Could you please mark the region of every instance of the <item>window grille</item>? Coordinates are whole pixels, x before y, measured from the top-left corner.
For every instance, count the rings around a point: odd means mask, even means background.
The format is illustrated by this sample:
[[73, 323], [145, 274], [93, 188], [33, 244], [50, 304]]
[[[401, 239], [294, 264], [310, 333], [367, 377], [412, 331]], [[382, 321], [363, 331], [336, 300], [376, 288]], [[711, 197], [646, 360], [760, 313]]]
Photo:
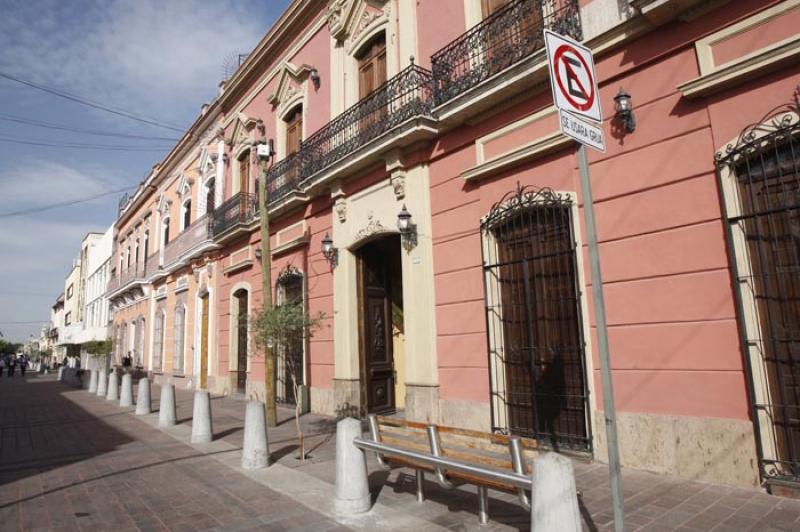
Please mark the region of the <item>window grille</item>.
[[792, 104], [775, 109], [759, 122], [744, 129], [737, 139], [717, 155], [717, 168], [725, 204], [729, 257], [735, 283], [740, 330], [749, 382], [750, 401], [755, 428], [760, 474], [764, 480], [800, 481], [800, 120], [800, 106], [796, 100]]
[[173, 366], [173, 373], [183, 373], [184, 369], [184, 348], [185, 326], [185, 315], [186, 311], [184, 306], [178, 304], [175, 314], [174, 339]]
[[517, 186], [517, 190], [507, 195], [495, 205], [481, 223], [488, 343], [492, 421], [493, 430], [537, 439], [555, 449], [563, 447], [579, 450], [591, 450], [585, 365], [585, 351], [572, 212], [573, 200], [569, 195], [556, 193], [551, 190]]

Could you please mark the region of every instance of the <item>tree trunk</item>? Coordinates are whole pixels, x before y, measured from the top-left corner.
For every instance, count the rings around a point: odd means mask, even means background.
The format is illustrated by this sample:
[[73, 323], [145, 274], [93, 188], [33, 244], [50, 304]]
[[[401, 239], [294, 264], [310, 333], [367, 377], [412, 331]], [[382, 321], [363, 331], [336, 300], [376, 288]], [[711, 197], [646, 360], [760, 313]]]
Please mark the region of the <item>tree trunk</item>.
[[[266, 310], [272, 307], [271, 261], [270, 238], [268, 208], [268, 189], [266, 181], [266, 161], [259, 160], [259, 200], [261, 243], [262, 291], [263, 309]], [[275, 383], [275, 353], [272, 347], [267, 346], [265, 350], [265, 396], [266, 422], [268, 427], [275, 427], [277, 423], [276, 394]]]

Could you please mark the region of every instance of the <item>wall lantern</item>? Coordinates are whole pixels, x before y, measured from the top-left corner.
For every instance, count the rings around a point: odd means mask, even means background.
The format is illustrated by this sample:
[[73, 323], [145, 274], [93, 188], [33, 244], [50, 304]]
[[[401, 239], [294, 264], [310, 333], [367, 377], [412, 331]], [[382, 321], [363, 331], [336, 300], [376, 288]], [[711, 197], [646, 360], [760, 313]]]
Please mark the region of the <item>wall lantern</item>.
[[417, 246], [417, 233], [416, 226], [412, 221], [412, 216], [404, 204], [401, 211], [398, 214], [397, 226], [401, 236], [401, 242], [403, 247], [407, 252]]
[[616, 117], [621, 120], [626, 131], [630, 133], [634, 132], [636, 128], [636, 123], [630, 94], [626, 92], [622, 87], [614, 98], [615, 104]]
[[322, 246], [321, 250], [323, 255], [333, 267], [336, 265], [338, 257], [338, 249], [333, 246], [333, 241], [329, 235], [327, 232], [322, 241]]
[[321, 80], [318, 70], [316, 68], [312, 68], [310, 72], [309, 76], [316, 90], [320, 88]]

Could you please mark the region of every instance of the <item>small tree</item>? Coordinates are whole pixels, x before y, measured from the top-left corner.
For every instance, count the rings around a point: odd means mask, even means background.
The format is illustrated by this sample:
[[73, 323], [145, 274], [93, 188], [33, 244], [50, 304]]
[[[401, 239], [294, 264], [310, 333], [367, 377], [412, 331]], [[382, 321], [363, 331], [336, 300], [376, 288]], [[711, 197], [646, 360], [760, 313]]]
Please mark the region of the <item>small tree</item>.
[[83, 344], [83, 346], [87, 353], [93, 358], [106, 360], [112, 351], [113, 346], [111, 340], [99, 340], [95, 341], [90, 341]]
[[256, 344], [264, 352], [270, 349], [279, 350], [284, 354], [283, 358], [292, 383], [296, 403], [295, 410], [296, 429], [298, 434], [301, 460], [305, 460], [304, 436], [300, 424], [300, 387], [298, 383], [303, 370], [303, 351], [295, 352], [291, 351], [291, 346], [301, 344], [322, 327], [322, 323], [326, 316], [322, 311], [312, 315], [307, 314], [301, 302], [284, 304], [267, 308], [257, 313], [251, 324]]

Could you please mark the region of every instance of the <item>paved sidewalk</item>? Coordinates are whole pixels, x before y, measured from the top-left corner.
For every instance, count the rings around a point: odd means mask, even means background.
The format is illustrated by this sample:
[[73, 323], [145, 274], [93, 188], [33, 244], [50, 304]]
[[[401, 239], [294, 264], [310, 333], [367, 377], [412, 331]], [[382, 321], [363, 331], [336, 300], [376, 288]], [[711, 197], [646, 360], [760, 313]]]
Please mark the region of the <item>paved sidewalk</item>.
[[[178, 426], [165, 432], [156, 428], [157, 414], [141, 417], [82, 390], [70, 388], [46, 376], [0, 380], [0, 530], [335, 530], [352, 528], [366, 530], [528, 530], [529, 515], [510, 496], [490, 491], [490, 525], [478, 526], [475, 489], [469, 486], [447, 491], [429, 480], [426, 485], [427, 500], [419, 506], [415, 501], [413, 472], [407, 470], [379, 471], [369, 459], [374, 506], [367, 516], [343, 520], [333, 513], [333, 488], [335, 469], [334, 421], [313, 414], [302, 417], [310, 458], [303, 463], [295, 458], [297, 445], [292, 410], [280, 408], [281, 425], [270, 430], [271, 451], [278, 464], [257, 472], [244, 472], [238, 467], [242, 437], [244, 402], [219, 396], [212, 399], [215, 441], [204, 445], [189, 445], [192, 391], [177, 390]], [[800, 530], [800, 502], [772, 497], [761, 492], [673, 479], [636, 471], [624, 471], [628, 530], [718, 530], [753, 530], [776, 531]], [[576, 464], [577, 482], [583, 494], [581, 499], [585, 530], [611, 530], [611, 518], [607, 468], [600, 464]], [[153, 387], [153, 408], [158, 407], [159, 387]]]
[[[771, 496], [755, 489], [746, 489], [682, 480], [634, 470], [625, 470], [623, 476], [626, 510], [626, 529], [633, 531], [747, 531], [800, 531], [800, 501]], [[411, 470], [399, 469], [387, 472], [378, 469], [374, 460], [369, 459], [371, 488], [376, 502], [426, 520], [429, 524], [453, 530], [529, 530], [529, 516], [511, 495], [490, 491], [490, 524], [486, 527], [479, 526], [477, 520], [477, 495], [474, 487], [466, 486], [456, 490], [445, 490], [432, 481], [426, 483], [426, 502], [419, 506], [415, 501], [415, 479]], [[271, 452], [280, 463], [331, 485], [335, 482], [335, 425], [332, 419], [314, 415], [302, 416], [304, 431], [309, 436], [306, 447], [312, 449], [310, 459], [303, 463], [295, 459], [297, 443], [291, 409], [279, 408], [280, 426], [270, 430]], [[584, 518], [584, 530], [591, 531], [613, 530], [608, 469], [604, 464], [575, 463], [576, 481], [582, 493], [581, 508]], [[241, 446], [244, 406], [241, 401], [220, 397], [213, 400], [214, 431], [229, 443]], [[192, 391], [177, 390], [178, 419], [191, 417]]]
[[57, 382], [53, 375], [25, 378], [1, 378], [0, 386], [0, 530], [116, 531], [141, 530], [346, 530], [343, 526], [297, 502], [249, 479], [231, 468], [143, 422], [113, 403]]

